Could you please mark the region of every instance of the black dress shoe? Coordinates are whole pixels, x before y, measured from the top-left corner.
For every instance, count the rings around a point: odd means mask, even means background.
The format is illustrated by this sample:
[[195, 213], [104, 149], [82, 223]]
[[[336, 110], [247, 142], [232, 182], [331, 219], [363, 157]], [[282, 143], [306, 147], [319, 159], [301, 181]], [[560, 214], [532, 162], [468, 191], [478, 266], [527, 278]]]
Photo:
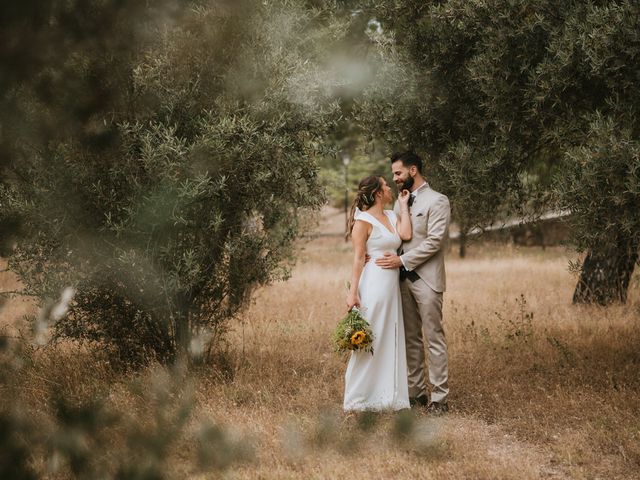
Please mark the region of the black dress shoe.
[[433, 402], [431, 402], [427, 407], [427, 412], [430, 414], [435, 415], [437, 416], [442, 415], [448, 412], [449, 408], [447, 403]]
[[428, 397], [425, 395], [419, 395], [421, 396], [411, 398], [409, 399], [410, 405], [411, 406], [421, 406], [421, 407], [430, 405], [429, 404]]

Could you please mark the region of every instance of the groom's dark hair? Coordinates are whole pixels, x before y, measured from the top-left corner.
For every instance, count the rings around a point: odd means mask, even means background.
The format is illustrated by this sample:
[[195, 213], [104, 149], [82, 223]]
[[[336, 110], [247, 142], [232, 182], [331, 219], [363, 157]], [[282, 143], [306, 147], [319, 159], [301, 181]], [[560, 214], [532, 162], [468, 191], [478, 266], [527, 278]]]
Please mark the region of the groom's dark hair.
[[397, 161], [401, 161], [405, 167], [415, 166], [420, 174], [422, 174], [423, 162], [420, 156], [411, 151], [407, 151], [403, 152], [396, 152], [391, 155], [391, 164]]

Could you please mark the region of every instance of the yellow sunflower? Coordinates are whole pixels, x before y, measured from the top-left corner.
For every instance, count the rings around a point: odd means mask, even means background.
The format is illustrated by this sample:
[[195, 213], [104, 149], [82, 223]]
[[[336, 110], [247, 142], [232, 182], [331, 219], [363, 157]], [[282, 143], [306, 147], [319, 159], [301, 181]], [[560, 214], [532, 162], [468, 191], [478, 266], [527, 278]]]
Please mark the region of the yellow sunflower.
[[365, 339], [366, 335], [364, 331], [361, 330], [356, 332], [351, 336], [351, 343], [354, 345], [358, 345], [362, 343]]

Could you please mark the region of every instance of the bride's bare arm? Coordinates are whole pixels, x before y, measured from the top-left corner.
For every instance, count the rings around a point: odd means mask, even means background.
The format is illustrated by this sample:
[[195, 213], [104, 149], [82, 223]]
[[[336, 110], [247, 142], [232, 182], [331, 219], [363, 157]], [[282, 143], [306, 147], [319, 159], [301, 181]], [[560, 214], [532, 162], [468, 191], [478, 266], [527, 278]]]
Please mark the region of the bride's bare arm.
[[360, 307], [360, 299], [358, 293], [358, 288], [360, 279], [365, 263], [366, 247], [366, 243], [371, 231], [372, 227], [369, 223], [360, 220], [355, 222], [351, 236], [354, 250], [354, 257], [350, 285], [350, 289], [346, 299], [347, 306], [347, 310], [351, 310], [353, 306]]
[[408, 201], [411, 193], [407, 190], [403, 190], [400, 194], [398, 198], [399, 202], [400, 214], [398, 219], [396, 228], [400, 237], [404, 241], [411, 240], [412, 236], [412, 230], [411, 217], [409, 211]]

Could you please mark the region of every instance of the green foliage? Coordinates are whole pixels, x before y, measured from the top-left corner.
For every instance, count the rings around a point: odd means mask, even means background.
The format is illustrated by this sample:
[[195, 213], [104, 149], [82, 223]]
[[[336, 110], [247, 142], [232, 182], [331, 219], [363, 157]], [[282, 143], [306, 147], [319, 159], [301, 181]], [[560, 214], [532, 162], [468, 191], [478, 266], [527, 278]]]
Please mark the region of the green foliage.
[[570, 208], [573, 213], [571, 219], [574, 229], [574, 237], [580, 249], [587, 249], [597, 244], [606, 249], [618, 249], [620, 239], [631, 239], [633, 245], [640, 246], [640, 144], [633, 136], [633, 132], [627, 128], [619, 129], [612, 118], [604, 118], [601, 114], [596, 114], [590, 126], [589, 134], [584, 144], [572, 148], [567, 151], [563, 160], [563, 176], [557, 178], [557, 189], [563, 208]]
[[[19, 274], [27, 293], [41, 299], [56, 298], [63, 287], [72, 285], [77, 292], [68, 314], [55, 325], [56, 335], [101, 343], [126, 362], [137, 363], [153, 358], [168, 362], [187, 349], [191, 336], [205, 334], [214, 338], [224, 330], [224, 323], [242, 307], [253, 287], [286, 277], [301, 219], [325, 201], [314, 158], [326, 152], [322, 140], [335, 115], [336, 104], [331, 101], [330, 83], [316, 84], [324, 54], [317, 45], [331, 43], [334, 33], [314, 11], [292, 2], [248, 2], [236, 7], [205, 3], [191, 9], [152, 15], [142, 7], [139, 17], [100, 31], [106, 51], [97, 56], [94, 41], [80, 42], [63, 67], [49, 66], [39, 75], [65, 75], [78, 81], [72, 86], [55, 84], [54, 92], [66, 97], [101, 100], [89, 117], [66, 126], [43, 144], [26, 134], [25, 128], [15, 131], [16, 138], [24, 139], [29, 154], [8, 165], [0, 195], [5, 217], [21, 219], [20, 237], [10, 259], [10, 267]], [[35, 124], [43, 117], [56, 118], [60, 110], [37, 95], [39, 82], [17, 87], [15, 104], [25, 111], [31, 106]], [[111, 3], [92, 2], [82, 8], [116, 9]], [[59, 24], [57, 32], [64, 43], [67, 31]], [[98, 99], [91, 96], [94, 90], [107, 92]], [[131, 42], [122, 45], [123, 27]], [[78, 19], [87, 13], [80, 7]]]
[[487, 120], [478, 87], [468, 73], [465, 61], [473, 55], [474, 30], [460, 21], [451, 25], [447, 24], [448, 14], [435, 6], [406, 2], [402, 5], [391, 3], [377, 2], [371, 11], [381, 20], [388, 37], [378, 42], [380, 60], [388, 63], [377, 82], [365, 93], [356, 117], [395, 149], [411, 148], [425, 155], [426, 174], [431, 185], [451, 196], [454, 216], [459, 223], [468, 228], [487, 225], [521, 182], [514, 166], [513, 143], [499, 136], [495, 125]]
[[379, 56], [388, 58], [393, 67], [376, 81], [361, 101], [357, 117], [390, 144], [406, 144], [429, 157], [429, 178], [452, 198], [454, 214], [463, 227], [483, 226], [497, 214], [508, 212], [534, 216], [551, 208], [565, 208], [572, 212], [573, 238], [579, 249], [600, 250], [618, 234], [616, 249], [637, 251], [639, 207], [637, 153], [639, 95], [637, 87], [637, 59], [640, 54], [640, 31], [637, 24], [640, 8], [637, 2], [617, 1], [560, 3], [547, 0], [501, 2], [494, 0], [475, 1], [453, 0], [434, 2], [372, 0], [363, 4], [380, 20], [388, 41], [378, 43]]

